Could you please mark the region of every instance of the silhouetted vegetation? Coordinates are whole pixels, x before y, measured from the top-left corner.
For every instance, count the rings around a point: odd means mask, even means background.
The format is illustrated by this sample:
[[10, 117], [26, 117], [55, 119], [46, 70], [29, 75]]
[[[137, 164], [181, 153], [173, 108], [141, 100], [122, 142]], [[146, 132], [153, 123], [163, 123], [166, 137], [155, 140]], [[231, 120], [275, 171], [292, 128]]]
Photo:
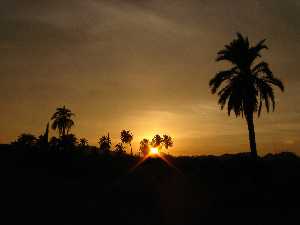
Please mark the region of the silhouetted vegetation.
[[140, 143], [140, 147], [139, 150], [143, 155], [144, 156], [145, 156], [149, 153], [150, 149], [150, 144], [149, 140], [144, 138]]
[[[126, 153], [125, 148], [122, 143], [119, 143], [115, 145], [115, 150], [114, 150], [118, 155], [125, 154]], [[132, 156], [132, 153], [131, 154]]]
[[42, 224], [131, 224], [152, 224], [214, 224], [227, 223], [258, 224], [271, 224], [275, 222], [289, 224], [297, 217], [299, 208], [300, 168], [300, 158], [291, 153], [270, 154], [255, 161], [247, 154], [216, 156], [173, 157], [168, 155], [164, 156], [170, 165], [159, 158], [149, 158], [140, 164], [142, 158], [125, 154], [121, 143], [116, 146], [116, 150], [107, 154], [97, 154], [92, 150], [82, 150], [76, 146], [70, 151], [63, 150], [57, 151], [40, 151], [33, 146], [31, 141], [24, 141], [25, 145], [12, 146], [6, 145], [0, 145], [0, 163], [5, 172], [1, 179], [5, 194], [1, 200], [7, 211], [13, 215], [19, 215], [10, 217], [11, 224], [19, 223]]
[[35, 148], [37, 145], [37, 140], [38, 140], [34, 135], [27, 133], [23, 133], [14, 141], [10, 144], [16, 149], [29, 150]]
[[153, 138], [151, 142], [151, 146], [155, 148], [158, 148], [160, 151], [162, 147], [163, 138], [158, 134], [156, 134]]
[[122, 143], [127, 144], [131, 145], [130, 146], [130, 154], [133, 155], [132, 145], [131, 144], [133, 139], [133, 135], [131, 131], [129, 130], [122, 130], [120, 136], [120, 140], [121, 138]]
[[228, 116], [232, 110], [238, 118], [239, 115], [245, 116], [248, 126], [250, 147], [252, 156], [257, 159], [257, 154], [253, 116], [256, 111], [259, 117], [264, 102], [268, 113], [269, 111], [271, 101], [273, 112], [275, 108], [275, 98], [273, 86], [278, 86], [283, 92], [284, 88], [282, 83], [279, 79], [275, 78], [269, 66], [266, 62], [262, 61], [257, 64], [255, 62], [261, 55], [261, 50], [268, 49], [264, 39], [254, 46], [250, 46], [249, 40], [238, 33], [238, 38], [232, 41], [229, 45], [225, 45], [225, 49], [219, 51], [216, 61], [228, 61], [233, 66], [228, 70], [222, 71], [216, 74], [209, 84], [214, 95], [218, 90], [219, 102], [222, 110], [227, 104], [228, 112]]
[[79, 141], [79, 147], [84, 150], [87, 149], [88, 145], [88, 140], [85, 138], [81, 138]]
[[171, 147], [173, 147], [173, 141], [171, 137], [171, 136], [164, 134], [163, 137], [162, 143], [166, 150], [167, 150]]
[[53, 121], [52, 125], [52, 129], [57, 130], [58, 130], [60, 136], [63, 136], [69, 133], [69, 132], [73, 125], [74, 127], [74, 122], [71, 118], [75, 115], [71, 111], [64, 106], [61, 108], [57, 108], [56, 111], [51, 118], [52, 122]]
[[105, 154], [108, 154], [110, 152], [111, 148], [111, 143], [112, 145], [111, 139], [109, 135], [109, 132], [107, 136], [103, 135], [105, 136], [100, 137], [99, 142], [99, 147], [101, 152]]

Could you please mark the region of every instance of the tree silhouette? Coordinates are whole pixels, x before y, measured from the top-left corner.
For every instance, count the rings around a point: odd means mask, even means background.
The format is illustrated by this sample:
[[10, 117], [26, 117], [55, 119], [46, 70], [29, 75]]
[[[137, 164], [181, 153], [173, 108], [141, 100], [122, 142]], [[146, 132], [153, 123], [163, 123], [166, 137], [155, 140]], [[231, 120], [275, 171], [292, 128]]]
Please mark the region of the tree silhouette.
[[88, 140], [84, 138], [81, 138], [79, 141], [79, 146], [82, 147], [87, 147], [88, 145]]
[[115, 145], [115, 152], [120, 155], [125, 153], [125, 148], [122, 143], [119, 143]]
[[37, 140], [37, 144], [39, 147], [39, 148], [44, 150], [48, 149], [49, 145], [49, 123], [47, 123], [46, 128], [44, 134], [40, 135], [38, 139]]
[[19, 136], [18, 137], [16, 141], [12, 142], [12, 145], [19, 147], [26, 148], [30, 148], [34, 147], [37, 141], [37, 138], [33, 135], [28, 133], [24, 133]]
[[49, 123], [47, 123], [44, 135], [43, 136], [45, 144], [48, 145], [49, 137]]
[[61, 143], [60, 139], [59, 139], [56, 137], [52, 137], [49, 142], [49, 145], [50, 149], [54, 150], [58, 150], [60, 145], [60, 141]]
[[160, 150], [162, 148], [163, 138], [158, 134], [156, 134], [153, 138], [151, 142], [151, 146], [155, 148], [158, 148]]
[[131, 149], [131, 155], [133, 155], [132, 147], [131, 143], [133, 139], [133, 135], [131, 131], [129, 130], [122, 130], [120, 136], [120, 140], [121, 138], [122, 143], [127, 144], [129, 144]]
[[73, 134], [68, 134], [64, 135], [60, 138], [61, 142], [61, 147], [67, 150], [69, 150], [74, 149], [77, 143], [77, 139], [75, 135]]
[[166, 150], [170, 149], [168, 148], [171, 147], [173, 146], [173, 141], [171, 137], [172, 136], [169, 136], [165, 134], [164, 136], [163, 134], [163, 138], [162, 143]]
[[216, 61], [227, 61], [232, 64], [232, 68], [217, 73], [214, 78], [210, 80], [209, 84], [212, 92], [214, 95], [218, 90], [219, 102], [222, 110], [227, 103], [228, 115], [233, 110], [236, 116], [245, 116], [248, 127], [250, 147], [252, 156], [257, 158], [257, 154], [253, 116], [256, 111], [260, 117], [263, 102], [264, 102], [268, 113], [269, 111], [271, 101], [273, 112], [275, 108], [275, 99], [273, 86], [277, 86], [283, 91], [284, 87], [282, 82], [279, 79], [275, 78], [267, 63], [262, 61], [255, 65], [255, 60], [261, 56], [260, 53], [262, 49], [268, 49], [264, 39], [254, 46], [250, 46], [248, 38], [238, 33], [236, 38], [229, 45], [225, 45], [225, 49], [218, 52]]
[[75, 115], [71, 111], [64, 106], [61, 108], [57, 108], [56, 111], [51, 118], [52, 122], [52, 126], [51, 126], [53, 130], [58, 130], [60, 136], [64, 136], [64, 135], [68, 134], [72, 126], [74, 126], [74, 122], [71, 118]]
[[141, 153], [145, 156], [148, 154], [149, 154], [150, 148], [150, 144], [149, 140], [144, 138], [140, 143], [140, 147], [139, 149]]
[[104, 153], [109, 153], [111, 146], [111, 139], [109, 135], [109, 132], [107, 136], [105, 136], [105, 135], [101, 137], [100, 138], [98, 144], [99, 142], [100, 151], [102, 151]]

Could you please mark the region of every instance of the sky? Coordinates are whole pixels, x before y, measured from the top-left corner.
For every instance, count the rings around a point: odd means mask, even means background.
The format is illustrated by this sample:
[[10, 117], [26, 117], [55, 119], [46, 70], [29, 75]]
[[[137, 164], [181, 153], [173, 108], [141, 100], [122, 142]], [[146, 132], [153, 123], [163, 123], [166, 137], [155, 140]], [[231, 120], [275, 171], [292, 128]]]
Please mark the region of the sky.
[[228, 67], [228, 64], [215, 63], [216, 53], [232, 40], [238, 31], [247, 36], [253, 44], [266, 38], [269, 50], [263, 52], [263, 59], [269, 63], [275, 75], [283, 81], [286, 89], [284, 93], [276, 91], [276, 112], [268, 114], [264, 111], [261, 117], [255, 120], [258, 150], [261, 155], [274, 152], [291, 151], [300, 154], [300, 78], [299, 70], [300, 48], [300, 0], [264, 0], [258, 1], [208, 0], [41, 0], [2, 0], [0, 10], [0, 143], [8, 143], [16, 139], [18, 135], [25, 132], [40, 135], [57, 107], [65, 105], [75, 113], [75, 127], [71, 130], [79, 138], [86, 137], [91, 145], [96, 145], [99, 137], [109, 132], [115, 145], [118, 141], [120, 129], [131, 129], [134, 134], [134, 150], [138, 148], [139, 141], [143, 138], [151, 138], [156, 134], [170, 134], [174, 139], [174, 147], [169, 152], [178, 155], [199, 155], [232, 153], [249, 151], [247, 124], [242, 118], [228, 117], [226, 111], [221, 111], [217, 103], [217, 96], [211, 94], [208, 83], [215, 73]]

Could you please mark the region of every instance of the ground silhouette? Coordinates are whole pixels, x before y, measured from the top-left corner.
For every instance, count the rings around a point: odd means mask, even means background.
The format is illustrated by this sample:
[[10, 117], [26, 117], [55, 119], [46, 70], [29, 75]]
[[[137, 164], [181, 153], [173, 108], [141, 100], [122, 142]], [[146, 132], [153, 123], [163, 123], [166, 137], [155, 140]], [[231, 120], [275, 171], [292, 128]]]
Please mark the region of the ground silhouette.
[[234, 155], [191, 157], [173, 157], [169, 155], [163, 155], [169, 164], [158, 157], [154, 158], [150, 157], [136, 167], [142, 158], [111, 152], [107, 154], [95, 153], [87, 150], [59, 151], [31, 148], [22, 148], [11, 145], [1, 145], [0, 160], [2, 175], [2, 213], [11, 223], [48, 224], [158, 224], [217, 224], [224, 223], [255, 224], [269, 224], [281, 222], [285, 224], [290, 224], [292, 220], [296, 218], [299, 211], [300, 165], [300, 158], [291, 153], [270, 154], [254, 162], [248, 153]]

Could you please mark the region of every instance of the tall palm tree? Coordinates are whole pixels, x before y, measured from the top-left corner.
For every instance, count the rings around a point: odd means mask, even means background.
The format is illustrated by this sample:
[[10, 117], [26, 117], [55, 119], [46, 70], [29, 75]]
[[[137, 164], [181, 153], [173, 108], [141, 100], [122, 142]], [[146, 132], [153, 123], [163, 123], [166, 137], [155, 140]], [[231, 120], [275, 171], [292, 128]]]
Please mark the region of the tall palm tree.
[[120, 140], [121, 138], [122, 143], [127, 144], [129, 144], [131, 149], [131, 155], [133, 155], [132, 147], [131, 143], [133, 139], [133, 135], [131, 131], [129, 130], [122, 130], [120, 136]]
[[273, 86], [279, 87], [281, 91], [284, 91], [284, 87], [282, 82], [279, 79], [275, 78], [268, 64], [263, 61], [256, 63], [256, 60], [261, 57], [261, 50], [268, 49], [265, 44], [265, 40], [260, 41], [255, 46], [250, 46], [248, 38], [238, 33], [236, 38], [229, 45], [225, 45], [225, 48], [217, 53], [217, 57], [216, 61], [226, 61], [231, 63], [231, 68], [217, 73], [214, 78], [210, 80], [209, 84], [212, 92], [214, 94], [218, 91], [219, 100], [218, 102], [223, 110], [227, 103], [228, 115], [233, 110], [237, 118], [240, 115], [245, 117], [248, 127], [250, 147], [252, 156], [257, 158], [257, 154], [254, 123], [253, 118], [253, 114], [257, 112], [259, 117], [261, 113], [263, 102], [268, 113], [270, 111], [270, 102], [273, 112], [275, 108], [275, 98]]
[[61, 108], [57, 108], [56, 111], [51, 118], [52, 122], [52, 126], [51, 126], [53, 130], [58, 130], [60, 136], [64, 136], [69, 133], [70, 130], [73, 125], [74, 127], [74, 122], [71, 118], [75, 115], [71, 111], [64, 106]]

